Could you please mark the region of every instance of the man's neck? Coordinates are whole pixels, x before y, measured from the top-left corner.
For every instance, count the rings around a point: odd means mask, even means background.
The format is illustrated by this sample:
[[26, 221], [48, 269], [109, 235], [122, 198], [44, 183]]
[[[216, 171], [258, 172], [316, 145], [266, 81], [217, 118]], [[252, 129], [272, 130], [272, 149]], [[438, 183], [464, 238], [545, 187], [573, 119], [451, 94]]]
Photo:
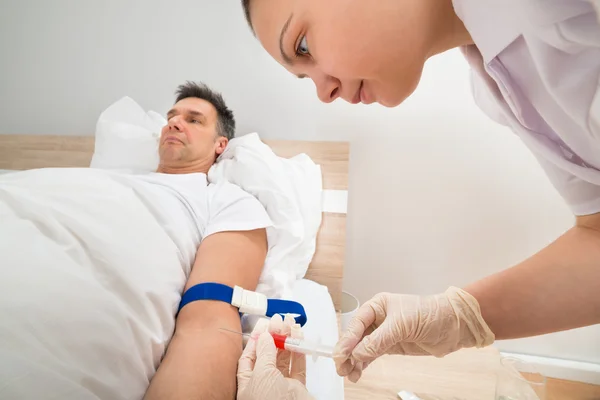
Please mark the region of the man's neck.
[[207, 174], [212, 164], [201, 160], [198, 161], [181, 165], [171, 165], [159, 164], [157, 171], [158, 173], [171, 174], [179, 174], [202, 173]]

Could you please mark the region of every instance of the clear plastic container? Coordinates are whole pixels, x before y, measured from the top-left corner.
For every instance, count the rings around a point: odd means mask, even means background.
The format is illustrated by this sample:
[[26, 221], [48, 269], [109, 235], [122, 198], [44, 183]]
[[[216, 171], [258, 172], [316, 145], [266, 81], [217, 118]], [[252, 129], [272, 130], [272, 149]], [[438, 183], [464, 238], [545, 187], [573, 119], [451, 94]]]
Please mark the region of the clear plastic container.
[[495, 399], [498, 400], [546, 400], [546, 377], [539, 372], [535, 366], [520, 359], [512, 357], [503, 357], [501, 360], [501, 366], [497, 374], [496, 390]]

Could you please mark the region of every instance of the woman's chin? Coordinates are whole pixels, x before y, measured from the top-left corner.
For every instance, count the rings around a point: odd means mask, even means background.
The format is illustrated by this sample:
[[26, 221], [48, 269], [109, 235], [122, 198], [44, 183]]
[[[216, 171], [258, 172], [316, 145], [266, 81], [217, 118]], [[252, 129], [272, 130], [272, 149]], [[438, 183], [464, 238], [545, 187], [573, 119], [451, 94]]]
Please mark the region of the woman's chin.
[[377, 102], [381, 105], [388, 108], [392, 108], [396, 107], [400, 105], [409, 97], [410, 93], [408, 95], [394, 96], [390, 96], [386, 98], [385, 97], [381, 97], [377, 98]]
[[391, 101], [383, 99], [377, 101], [378, 104], [387, 108], [392, 108], [396, 107], [401, 104], [401, 101]]

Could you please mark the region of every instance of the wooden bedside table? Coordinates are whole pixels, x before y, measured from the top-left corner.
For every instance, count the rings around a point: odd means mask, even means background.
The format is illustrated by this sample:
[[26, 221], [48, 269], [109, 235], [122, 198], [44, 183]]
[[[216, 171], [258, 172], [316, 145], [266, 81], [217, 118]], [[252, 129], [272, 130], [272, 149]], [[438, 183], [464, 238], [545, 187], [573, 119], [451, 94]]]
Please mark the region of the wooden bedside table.
[[361, 380], [355, 384], [347, 380], [345, 382], [345, 400], [399, 400], [397, 393], [403, 389], [415, 393], [423, 400], [435, 399], [444, 400], [493, 400], [495, 395], [496, 371], [500, 362], [500, 354], [495, 348], [489, 347], [484, 349], [464, 349], [440, 359], [431, 357], [384, 356], [377, 360], [364, 371]]

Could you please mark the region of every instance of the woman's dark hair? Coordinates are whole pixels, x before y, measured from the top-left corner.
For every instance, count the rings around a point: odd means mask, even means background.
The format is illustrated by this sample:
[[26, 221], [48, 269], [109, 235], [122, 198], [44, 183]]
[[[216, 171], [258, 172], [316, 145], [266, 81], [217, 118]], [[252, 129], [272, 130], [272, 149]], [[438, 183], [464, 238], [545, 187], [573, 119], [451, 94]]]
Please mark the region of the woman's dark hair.
[[253, 31], [252, 20], [251, 22], [250, 11], [250, 0], [242, 0], [241, 2], [244, 10], [245, 17], [249, 26]]

